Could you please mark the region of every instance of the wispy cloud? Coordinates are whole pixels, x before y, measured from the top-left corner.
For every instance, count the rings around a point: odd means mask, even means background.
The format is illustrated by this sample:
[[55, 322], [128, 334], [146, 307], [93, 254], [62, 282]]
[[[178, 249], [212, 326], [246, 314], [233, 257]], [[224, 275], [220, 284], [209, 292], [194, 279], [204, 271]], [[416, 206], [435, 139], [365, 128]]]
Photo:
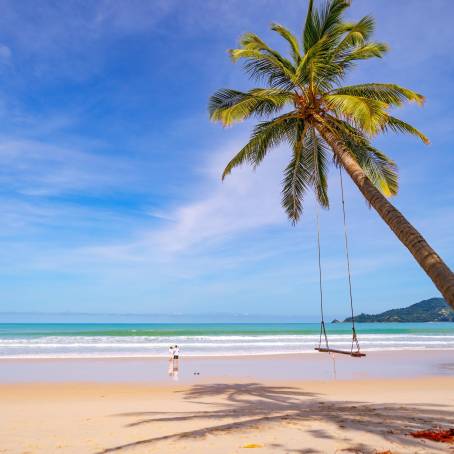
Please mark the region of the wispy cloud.
[[184, 205], [175, 208], [172, 212], [167, 214], [167, 218], [172, 220], [163, 230], [155, 234], [155, 239], [161, 248], [168, 251], [183, 251], [189, 248], [203, 243], [207, 246], [218, 241], [226, 241], [234, 236], [246, 231], [285, 224], [285, 220], [280, 205], [280, 172], [283, 167], [287, 153], [282, 150], [277, 150], [264, 165], [255, 172], [246, 167], [237, 169], [221, 183], [220, 176], [225, 165], [242, 146], [242, 142], [236, 141], [223, 149], [213, 152], [215, 159], [211, 160], [203, 170], [201, 176], [205, 179], [199, 198]]
[[11, 49], [7, 46], [3, 44], [0, 43], [0, 62], [4, 64], [9, 64], [11, 56]]
[[120, 176], [124, 183], [132, 172], [133, 164], [126, 157], [119, 159], [100, 155], [62, 145], [45, 143], [37, 140], [29, 140], [13, 138], [0, 138], [0, 181], [3, 187], [10, 190], [30, 195], [53, 195], [78, 191], [102, 192], [119, 185]]

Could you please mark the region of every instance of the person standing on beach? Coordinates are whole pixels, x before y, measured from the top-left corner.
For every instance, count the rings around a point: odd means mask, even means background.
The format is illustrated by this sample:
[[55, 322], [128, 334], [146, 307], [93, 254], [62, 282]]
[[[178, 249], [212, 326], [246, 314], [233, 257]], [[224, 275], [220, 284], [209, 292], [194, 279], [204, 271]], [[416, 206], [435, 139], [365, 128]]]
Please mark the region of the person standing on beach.
[[169, 347], [169, 351], [168, 368], [168, 374], [169, 376], [173, 376], [174, 366], [174, 351], [175, 347], [173, 345]]
[[175, 345], [173, 349], [173, 372], [172, 377], [175, 379], [173, 380], [178, 380], [179, 368], [179, 360], [180, 350], [178, 345]]

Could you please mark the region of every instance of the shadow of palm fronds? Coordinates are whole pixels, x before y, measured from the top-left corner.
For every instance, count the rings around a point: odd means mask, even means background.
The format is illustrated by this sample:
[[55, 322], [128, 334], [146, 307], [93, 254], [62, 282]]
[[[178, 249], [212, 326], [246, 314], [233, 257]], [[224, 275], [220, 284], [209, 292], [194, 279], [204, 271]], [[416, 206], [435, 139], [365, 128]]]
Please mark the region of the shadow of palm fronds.
[[[320, 395], [292, 387], [268, 386], [259, 383], [231, 384], [216, 384], [196, 385], [182, 393], [186, 401], [210, 407], [202, 411], [168, 412], [156, 412], [150, 411], [126, 413], [115, 415], [135, 419], [126, 426], [132, 427], [157, 423], [190, 421], [200, 423], [207, 420], [207, 424], [194, 430], [177, 432], [164, 436], [152, 437], [105, 449], [101, 453], [117, 452], [140, 446], [147, 446], [164, 441], [199, 439], [209, 435], [249, 429], [261, 429], [271, 424], [282, 424], [312, 422], [311, 428], [306, 431], [316, 438], [333, 439], [333, 435], [317, 427], [320, 421], [330, 422], [341, 429], [345, 428], [358, 433], [367, 433], [379, 436], [386, 441], [397, 443], [412, 450], [422, 447], [428, 447], [427, 443], [408, 436], [410, 432], [429, 427], [452, 427], [454, 423], [454, 412], [446, 406], [427, 403], [418, 403], [410, 405], [385, 404], [381, 405], [357, 401], [322, 401]], [[375, 449], [365, 446], [362, 452], [375, 452]], [[438, 449], [434, 444], [434, 453]]]

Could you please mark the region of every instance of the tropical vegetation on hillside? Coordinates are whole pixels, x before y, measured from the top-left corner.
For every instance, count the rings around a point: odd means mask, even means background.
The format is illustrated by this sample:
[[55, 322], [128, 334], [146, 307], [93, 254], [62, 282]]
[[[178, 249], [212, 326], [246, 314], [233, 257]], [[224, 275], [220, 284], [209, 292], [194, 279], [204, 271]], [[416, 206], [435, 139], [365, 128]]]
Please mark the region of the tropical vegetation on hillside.
[[409, 250], [438, 288], [450, 305], [454, 307], [454, 274], [421, 235], [386, 198], [398, 193], [398, 176], [395, 162], [374, 146], [371, 140], [380, 133], [394, 132], [414, 135], [425, 143], [429, 142], [426, 136], [416, 128], [391, 114], [389, 110], [408, 102], [423, 103], [425, 97], [409, 89], [391, 83], [367, 83], [343, 86], [344, 79], [357, 63], [367, 59], [383, 57], [387, 50], [387, 44], [371, 41], [374, 25], [373, 17], [367, 16], [356, 22], [344, 22], [343, 15], [350, 3], [344, 0], [328, 0], [319, 8], [310, 0], [306, 19], [301, 39], [280, 24], [273, 24], [271, 29], [282, 37], [288, 45], [288, 55], [284, 55], [267, 45], [265, 41], [253, 33], [245, 33], [241, 38], [239, 48], [229, 51], [233, 61], [243, 60], [245, 70], [253, 80], [262, 85], [245, 92], [233, 89], [220, 89], [211, 97], [209, 105], [210, 117], [226, 126], [254, 117], [260, 120], [253, 130], [250, 140], [227, 165], [223, 174], [223, 179], [236, 167], [245, 163], [257, 167], [271, 149], [285, 142], [292, 148], [292, 157], [284, 172], [282, 192], [282, 205], [293, 224], [299, 220], [303, 210], [304, 197], [309, 189], [313, 190], [320, 205], [329, 208], [328, 187], [328, 168], [331, 163], [344, 169], [370, 204]]
[[[410, 306], [402, 308], [388, 310], [379, 314], [368, 314], [362, 313], [356, 316], [355, 317], [355, 322], [370, 322], [374, 323], [379, 322], [438, 322], [454, 322], [454, 310], [449, 306], [443, 298], [432, 298], [430, 299], [421, 301]], [[348, 317], [343, 322], [352, 323], [352, 318]]]

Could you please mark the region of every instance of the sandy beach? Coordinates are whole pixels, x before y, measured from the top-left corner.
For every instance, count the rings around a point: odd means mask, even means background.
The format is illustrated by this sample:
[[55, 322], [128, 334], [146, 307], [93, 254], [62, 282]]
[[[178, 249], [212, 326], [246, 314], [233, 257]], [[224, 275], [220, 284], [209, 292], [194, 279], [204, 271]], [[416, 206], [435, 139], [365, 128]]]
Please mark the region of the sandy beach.
[[[367, 378], [353, 378], [295, 379], [290, 371], [305, 361], [308, 368], [313, 368], [317, 361], [331, 361], [316, 355], [287, 358], [261, 358], [257, 364], [247, 358], [224, 360], [224, 377], [218, 359], [216, 376], [199, 362], [197, 366], [207, 373], [196, 376], [189, 374], [195, 364], [181, 362], [188, 372], [178, 383], [169, 379], [121, 381], [121, 374], [109, 381], [97, 372], [92, 381], [81, 380], [77, 381], [36, 379], [32, 374], [25, 380], [6, 383], [5, 371], [11, 372], [11, 361], [7, 369], [4, 360], [0, 366], [3, 382], [0, 386], [2, 407], [0, 429], [0, 453], [105, 453], [112, 452], [151, 453], [241, 453], [254, 449], [261, 453], [426, 453], [451, 452], [452, 445], [413, 438], [409, 433], [423, 429], [454, 426], [454, 377], [448, 363], [450, 352], [438, 356], [439, 368], [428, 368], [425, 374], [416, 374], [412, 377], [378, 373], [386, 357], [391, 371], [406, 355], [377, 355], [361, 365], [374, 372]], [[29, 372], [47, 367], [55, 368], [55, 362], [26, 362]], [[427, 365], [432, 352], [420, 353], [414, 351], [408, 362], [414, 361], [417, 356]], [[267, 362], [268, 378], [258, 366], [257, 378], [248, 366]], [[286, 364], [288, 379], [278, 378], [271, 372]], [[107, 371], [128, 369], [128, 361], [117, 361]], [[72, 370], [71, 360], [60, 360], [60, 369]], [[340, 359], [340, 371], [353, 360]], [[77, 367], [90, 367], [90, 361], [76, 363]]]

